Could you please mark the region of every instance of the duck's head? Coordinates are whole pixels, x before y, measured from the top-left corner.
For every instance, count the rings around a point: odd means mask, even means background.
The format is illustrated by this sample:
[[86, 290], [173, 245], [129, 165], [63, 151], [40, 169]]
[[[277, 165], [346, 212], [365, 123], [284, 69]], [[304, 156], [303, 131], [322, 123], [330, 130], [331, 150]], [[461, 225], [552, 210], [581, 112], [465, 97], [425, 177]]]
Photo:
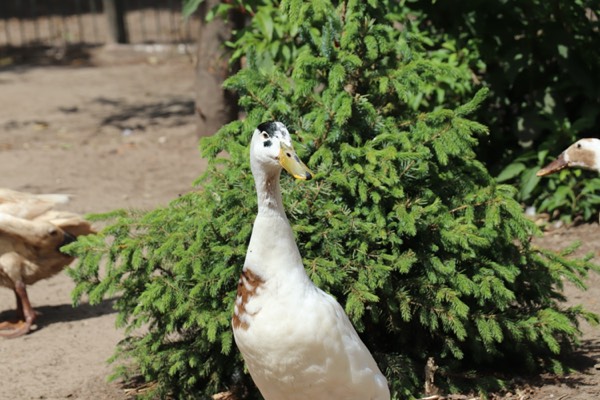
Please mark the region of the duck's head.
[[61, 247], [70, 243], [77, 239], [73, 236], [50, 222], [42, 221], [37, 221], [36, 224], [40, 234], [38, 240], [35, 244], [39, 252], [58, 252], [64, 255], [60, 250]]
[[586, 139], [581, 139], [569, 147], [559, 155], [557, 159], [553, 161], [537, 172], [537, 176], [545, 176], [559, 171], [567, 167], [577, 167], [590, 170], [594, 170], [600, 172], [600, 139], [592, 138], [588, 138]]
[[283, 168], [297, 179], [308, 180], [312, 179], [313, 174], [303, 162], [297, 156], [292, 144], [291, 137], [286, 127], [283, 123], [274, 121], [261, 123], [254, 132], [251, 143], [250, 150], [250, 159], [253, 172], [257, 167], [267, 172], [278, 172]]

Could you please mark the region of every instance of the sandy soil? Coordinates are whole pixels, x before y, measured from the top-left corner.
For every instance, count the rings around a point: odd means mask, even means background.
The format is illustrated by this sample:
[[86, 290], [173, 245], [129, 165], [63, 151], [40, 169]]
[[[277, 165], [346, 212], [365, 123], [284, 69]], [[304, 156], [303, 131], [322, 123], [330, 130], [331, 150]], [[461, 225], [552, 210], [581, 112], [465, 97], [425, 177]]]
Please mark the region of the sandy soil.
[[[130, 53], [121, 47], [96, 51], [91, 67], [51, 66], [42, 68], [22, 66], [0, 70], [0, 187], [37, 193], [70, 193], [74, 197], [68, 208], [81, 213], [103, 212], [118, 208], [151, 208], [163, 204], [191, 189], [193, 180], [203, 171], [205, 164], [200, 158], [194, 127], [193, 101], [194, 70], [189, 58], [183, 55], [163, 55]], [[88, 305], [72, 308], [70, 294], [74, 284], [65, 274], [40, 282], [27, 289], [33, 304], [39, 314], [37, 331], [20, 339], [0, 340], [0, 399], [124, 399], [124, 393], [117, 385], [105, 383], [111, 369], [106, 362], [123, 334], [114, 327], [115, 317], [110, 302], [94, 307]], [[11, 291], [0, 287], [0, 321], [11, 317], [15, 298]]]
[[[177, 55], [161, 56], [129, 53], [115, 48], [98, 50], [88, 62], [91, 66], [4, 67], [0, 72], [0, 187], [39, 193], [63, 192], [75, 195], [69, 209], [83, 213], [102, 212], [122, 207], [151, 208], [165, 203], [191, 188], [191, 183], [206, 166], [199, 156], [194, 128], [193, 103], [194, 71], [188, 57]], [[0, 340], [0, 399], [122, 399], [126, 397], [118, 384], [106, 382], [112, 368], [106, 362], [123, 333], [114, 327], [115, 317], [110, 300], [98, 306], [83, 305], [72, 309], [70, 293], [74, 285], [64, 273], [29, 287], [29, 294], [39, 314], [37, 330], [29, 335], [13, 340]], [[580, 371], [566, 378], [545, 377], [522, 382], [522, 389], [497, 396], [512, 399], [583, 399], [600, 398], [600, 372], [594, 366], [600, 358], [600, 335], [596, 329], [583, 324], [584, 335], [581, 350], [574, 359]], [[564, 247], [577, 237], [584, 240], [583, 252], [600, 250], [600, 229], [596, 224], [549, 233], [539, 243], [555, 248]], [[600, 314], [600, 277], [592, 276], [590, 291], [582, 293], [570, 287], [566, 289], [570, 302], [583, 304]], [[0, 321], [11, 316], [14, 305], [13, 293], [0, 288]]]

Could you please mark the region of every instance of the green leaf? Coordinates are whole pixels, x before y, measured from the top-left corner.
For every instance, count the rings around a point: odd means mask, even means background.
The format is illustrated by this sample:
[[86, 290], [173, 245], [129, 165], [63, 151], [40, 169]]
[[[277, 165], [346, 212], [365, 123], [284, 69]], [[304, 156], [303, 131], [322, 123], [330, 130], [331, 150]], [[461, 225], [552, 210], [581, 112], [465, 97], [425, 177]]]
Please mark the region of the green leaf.
[[192, 15], [197, 9], [199, 6], [204, 0], [183, 0], [183, 4], [182, 13], [184, 17], [188, 17]]
[[523, 163], [516, 162], [510, 164], [504, 168], [496, 178], [498, 182], [505, 182], [514, 178], [521, 174], [526, 168], [526, 165]]

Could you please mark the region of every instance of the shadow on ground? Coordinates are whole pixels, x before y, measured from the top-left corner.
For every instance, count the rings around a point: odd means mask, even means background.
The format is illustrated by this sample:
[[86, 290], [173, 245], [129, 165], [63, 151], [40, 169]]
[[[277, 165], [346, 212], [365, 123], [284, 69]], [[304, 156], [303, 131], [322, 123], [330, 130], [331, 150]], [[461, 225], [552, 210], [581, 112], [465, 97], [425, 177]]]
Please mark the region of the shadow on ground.
[[93, 66], [92, 54], [101, 46], [97, 45], [87, 45], [83, 44], [59, 46], [51, 46], [39, 44], [33, 44], [33, 45], [21, 47], [13, 46], [0, 46], [0, 72], [17, 69], [20, 71], [26, 71], [26, 67], [49, 66]]
[[123, 100], [104, 97], [99, 97], [93, 100], [95, 103], [113, 107], [115, 111], [101, 120], [101, 126], [113, 126], [120, 129], [145, 129], [147, 124], [148, 126], [161, 125], [172, 127], [181, 126], [189, 124], [189, 117], [193, 115], [195, 111], [194, 101], [186, 97], [178, 97], [176, 96], [164, 101], [142, 104], [131, 105]]
[[[37, 314], [37, 318], [35, 322], [38, 328], [30, 333], [33, 333], [53, 324], [60, 323], [74, 322], [110, 314], [115, 313], [114, 304], [116, 299], [103, 300], [100, 304], [95, 305], [91, 305], [87, 303], [74, 307], [70, 304], [65, 304], [50, 306], [43, 306], [33, 307]], [[15, 310], [8, 310], [0, 313], [0, 321], [15, 320], [16, 314]]]

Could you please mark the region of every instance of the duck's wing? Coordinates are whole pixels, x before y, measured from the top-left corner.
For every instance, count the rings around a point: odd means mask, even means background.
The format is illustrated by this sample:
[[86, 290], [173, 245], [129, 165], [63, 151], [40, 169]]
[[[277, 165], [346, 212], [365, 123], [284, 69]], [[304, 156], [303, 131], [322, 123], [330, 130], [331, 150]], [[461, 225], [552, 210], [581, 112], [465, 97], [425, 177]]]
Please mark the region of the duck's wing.
[[[315, 399], [374, 400], [390, 400], [390, 394], [386, 378], [381, 372], [370, 352], [357, 333], [341, 305], [329, 294], [315, 288], [314, 295], [304, 299], [302, 307], [294, 311], [302, 315], [301, 322], [302, 326], [295, 326], [288, 337], [296, 339], [298, 343], [288, 342], [287, 346], [289, 357], [286, 362], [288, 370], [283, 384], [271, 385], [267, 382], [257, 382], [262, 393], [264, 387], [273, 394], [264, 398], [279, 399]], [[293, 357], [297, 358], [298, 368], [288, 364]], [[290, 386], [286, 380], [295, 382]], [[298, 354], [298, 349], [304, 349]], [[277, 357], [283, 357], [281, 352]], [[281, 339], [283, 345], [285, 340]]]
[[35, 218], [36, 221], [47, 221], [73, 236], [85, 235], [95, 233], [89, 221], [85, 220], [81, 215], [66, 211], [50, 210]]
[[0, 188], [0, 212], [17, 217], [27, 219], [32, 219], [50, 210], [59, 204], [65, 204], [69, 202], [71, 196], [64, 194], [33, 194], [15, 191], [10, 189]]
[[43, 221], [30, 220], [3, 213], [0, 213], [0, 235], [8, 238], [14, 242], [20, 241], [26, 244], [42, 249], [48, 247], [54, 249], [61, 239], [61, 235], [55, 234], [59, 231], [55, 226], [50, 223]]
[[331, 301], [335, 303], [333, 306], [337, 323], [338, 336], [343, 350], [336, 356], [348, 359], [340, 363], [343, 365], [347, 365], [349, 369], [349, 375], [346, 382], [349, 382], [350, 390], [347, 398], [353, 398], [350, 393], [362, 393], [362, 397], [357, 397], [373, 400], [390, 400], [390, 394], [386, 378], [382, 373], [369, 350], [360, 338], [342, 307], [332, 296]]

